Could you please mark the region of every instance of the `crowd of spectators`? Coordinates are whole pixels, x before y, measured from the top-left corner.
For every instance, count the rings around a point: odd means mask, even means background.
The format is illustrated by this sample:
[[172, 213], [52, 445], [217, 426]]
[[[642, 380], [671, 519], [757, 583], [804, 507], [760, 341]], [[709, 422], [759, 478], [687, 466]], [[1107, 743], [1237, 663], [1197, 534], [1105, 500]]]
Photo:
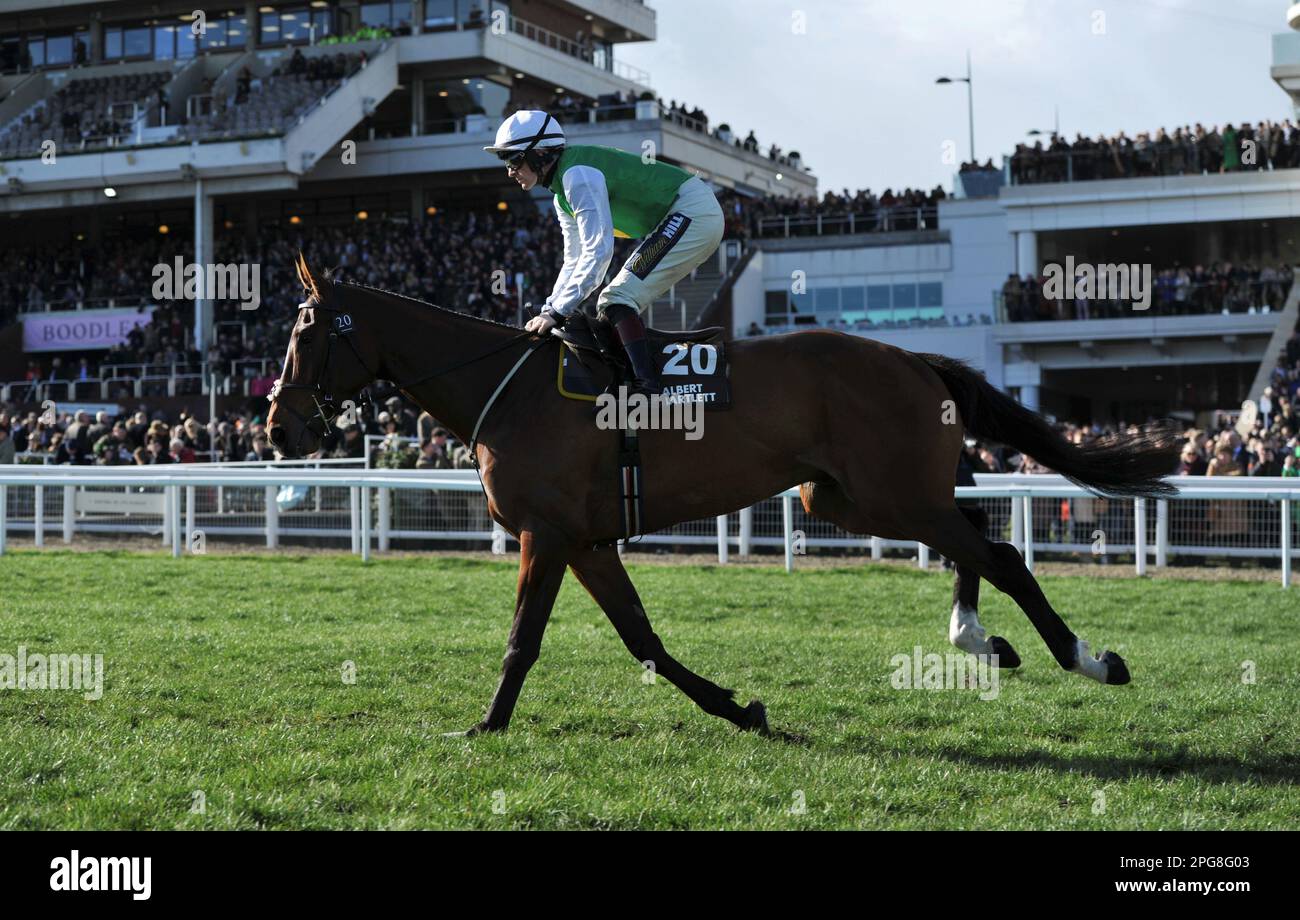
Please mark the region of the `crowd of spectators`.
[[822, 217], [821, 233], [860, 233], [938, 228], [938, 203], [948, 197], [943, 188], [938, 186], [929, 192], [909, 188], [899, 191], [886, 189], [878, 195], [869, 188], [851, 192], [846, 188], [839, 193], [828, 191], [821, 197], [800, 196], [753, 198], [727, 193], [720, 196], [728, 226], [728, 235], [750, 238], [814, 235], [818, 233], [816, 218]]
[[1100, 299], [1077, 297], [1051, 299], [1047, 297], [1045, 276], [1010, 274], [1000, 290], [1006, 322], [1103, 319], [1138, 316], [1260, 312], [1281, 310], [1289, 293], [1294, 273], [1286, 264], [1257, 266], [1215, 261], [1209, 265], [1186, 266], [1179, 264], [1152, 272], [1151, 304], [1145, 311], [1135, 312], [1132, 301], [1111, 297]]
[[1086, 138], [1079, 133], [1073, 143], [1054, 133], [1045, 148], [1042, 141], [1017, 145], [1009, 164], [1013, 184], [1027, 184], [1150, 176], [1170, 176], [1300, 167], [1300, 127], [1290, 121], [1276, 122], [1265, 120], [1253, 125], [1247, 122], [1207, 128], [1200, 124], [1175, 128], [1171, 133], [1162, 128], [1153, 133], [1143, 132], [1131, 139], [1122, 132], [1112, 137]]
[[[202, 462], [264, 462], [276, 459], [266, 431], [263, 407], [227, 412], [205, 423], [185, 409], [172, 421], [162, 412], [141, 405], [134, 411], [115, 416], [105, 411], [95, 412], [22, 411], [13, 407], [0, 407], [0, 463], [22, 462], [85, 465], [144, 465]], [[439, 469], [472, 467], [467, 448], [427, 413], [413, 411], [397, 396], [382, 405], [359, 410], [356, 421], [340, 419], [313, 458], [363, 460], [367, 436], [373, 436], [370, 462], [376, 466]]]

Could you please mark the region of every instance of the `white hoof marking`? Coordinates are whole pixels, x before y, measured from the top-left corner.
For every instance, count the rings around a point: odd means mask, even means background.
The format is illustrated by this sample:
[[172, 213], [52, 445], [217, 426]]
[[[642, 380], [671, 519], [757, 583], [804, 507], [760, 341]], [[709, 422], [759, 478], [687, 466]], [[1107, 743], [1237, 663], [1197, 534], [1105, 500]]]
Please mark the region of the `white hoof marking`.
[[951, 644], [968, 653], [979, 655], [993, 655], [993, 648], [986, 636], [985, 631], [978, 619], [977, 611], [958, 602], [954, 605], [951, 617], [948, 637]]
[[1107, 682], [1108, 672], [1108, 666], [1103, 662], [1091, 654], [1088, 641], [1077, 640], [1076, 653], [1076, 661], [1071, 670], [1075, 673], [1091, 678], [1103, 684]]

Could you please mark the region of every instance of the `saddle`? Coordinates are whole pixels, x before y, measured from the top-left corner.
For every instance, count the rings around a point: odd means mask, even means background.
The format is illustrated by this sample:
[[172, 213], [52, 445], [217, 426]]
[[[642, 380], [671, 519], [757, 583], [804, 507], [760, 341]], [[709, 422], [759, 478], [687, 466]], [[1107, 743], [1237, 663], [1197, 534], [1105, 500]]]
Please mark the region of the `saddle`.
[[[585, 367], [590, 369], [595, 365], [603, 365], [611, 371], [614, 387], [633, 381], [632, 371], [624, 349], [611, 322], [579, 310], [570, 316], [562, 327], [553, 332]], [[693, 344], [721, 344], [724, 331], [723, 327], [709, 327], [703, 329], [674, 332], [646, 328], [646, 333], [651, 353], [658, 354], [668, 343]]]

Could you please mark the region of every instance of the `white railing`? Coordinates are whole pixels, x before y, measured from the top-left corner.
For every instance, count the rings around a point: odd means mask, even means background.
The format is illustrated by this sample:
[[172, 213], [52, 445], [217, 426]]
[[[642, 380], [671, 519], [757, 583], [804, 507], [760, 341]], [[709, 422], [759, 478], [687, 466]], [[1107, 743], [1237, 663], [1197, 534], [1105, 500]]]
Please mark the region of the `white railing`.
[[[61, 531], [65, 543], [77, 532], [160, 534], [174, 556], [193, 544], [195, 534], [264, 536], [267, 547], [277, 547], [282, 537], [350, 538], [352, 551], [368, 561], [373, 546], [387, 551], [393, 539], [490, 542], [494, 552], [504, 552], [508, 536], [487, 516], [478, 475], [472, 470], [368, 470], [340, 468], [349, 461], [314, 460], [304, 464], [186, 464], [146, 467], [0, 466], [0, 553], [8, 531], [29, 531], [41, 546], [47, 530]], [[1300, 497], [1300, 478], [1173, 478], [1178, 494], [1155, 502], [1098, 499], [1056, 475], [977, 475], [977, 486], [957, 488], [957, 499], [979, 501], [991, 512], [989, 537], [1017, 545], [1031, 571], [1038, 553], [1082, 554], [1106, 561], [1116, 554], [1132, 555], [1137, 575], [1167, 564], [1171, 555], [1195, 557], [1248, 557], [1279, 560], [1282, 586], [1289, 586], [1298, 541], [1291, 507]], [[850, 534], [804, 515], [794, 488], [738, 513], [738, 529], [733, 532], [731, 515], [682, 524], [635, 541], [653, 545], [716, 546], [719, 562], [725, 563], [733, 546], [744, 556], [757, 546], [783, 549], [787, 571], [793, 570], [794, 556], [810, 547], [861, 549], [880, 559], [886, 549], [914, 552], [921, 568], [930, 565], [930, 548], [917, 543]], [[88, 490], [153, 495], [158, 509], [116, 515], [78, 511], [78, 493]], [[242, 495], [241, 501], [221, 501], [221, 493]]]

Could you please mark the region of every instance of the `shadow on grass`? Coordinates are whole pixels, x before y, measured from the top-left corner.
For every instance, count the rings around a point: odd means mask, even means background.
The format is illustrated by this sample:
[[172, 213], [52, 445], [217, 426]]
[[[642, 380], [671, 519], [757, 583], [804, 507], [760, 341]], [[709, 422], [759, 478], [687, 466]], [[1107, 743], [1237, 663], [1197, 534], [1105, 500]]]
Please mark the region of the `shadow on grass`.
[[1265, 756], [1255, 752], [1244, 753], [1240, 758], [1188, 754], [1172, 751], [1148, 755], [1084, 756], [1057, 755], [1046, 751], [1035, 751], [1007, 754], [976, 753], [942, 746], [932, 751], [917, 751], [922, 756], [927, 754], [961, 765], [992, 769], [1027, 769], [1044, 767], [1060, 773], [1085, 774], [1101, 780], [1168, 779], [1190, 776], [1209, 783], [1228, 784], [1249, 783], [1270, 786], [1300, 786], [1300, 767], [1278, 756]]

